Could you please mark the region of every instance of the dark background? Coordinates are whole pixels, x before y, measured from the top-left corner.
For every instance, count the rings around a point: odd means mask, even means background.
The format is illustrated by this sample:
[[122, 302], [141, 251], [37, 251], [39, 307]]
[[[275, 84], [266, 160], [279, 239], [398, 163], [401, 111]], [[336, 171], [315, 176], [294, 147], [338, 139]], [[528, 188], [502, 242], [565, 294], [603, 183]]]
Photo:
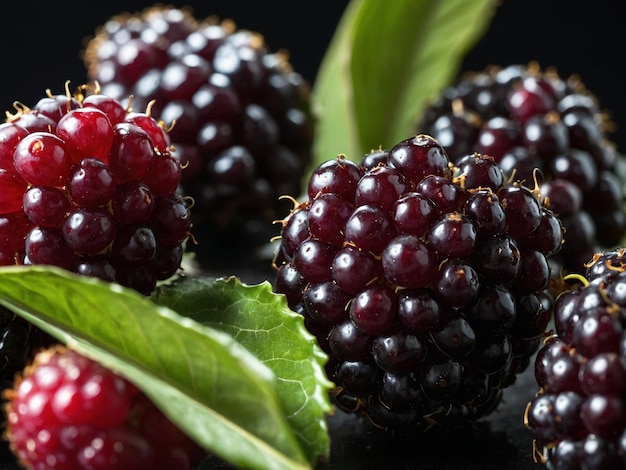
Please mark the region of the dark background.
[[[622, 53], [626, 38], [624, 20], [618, 13], [619, 2], [612, 0], [579, 1], [575, 0], [510, 0], [502, 2], [486, 34], [464, 60], [462, 70], [479, 70], [488, 65], [505, 65], [535, 60], [543, 67], [554, 66], [563, 78], [575, 73], [599, 99], [601, 107], [609, 111], [618, 127], [612, 137], [622, 151], [626, 148], [626, 102]], [[62, 92], [66, 79], [75, 84], [85, 82], [86, 76], [80, 54], [86, 39], [111, 16], [126, 11], [137, 11], [149, 6], [152, 2], [124, 0], [91, 2], [43, 1], [11, 2], [12, 13], [0, 12], [0, 111], [10, 111], [15, 100], [31, 106], [50, 88], [54, 93]], [[340, 459], [326, 468], [380, 468], [386, 462], [397, 468], [433, 468], [514, 469], [542, 468], [533, 464], [530, 455], [530, 437], [521, 424], [523, 405], [533, 396], [535, 385], [530, 369], [515, 387], [507, 392], [502, 410], [486, 422], [495, 431], [483, 446], [475, 447], [475, 455], [468, 455], [468, 446], [473, 447], [476, 441], [466, 442], [465, 453], [456, 441], [447, 445], [414, 449], [418, 455], [392, 447], [393, 459], [385, 460], [388, 450], [370, 440], [377, 435], [370, 430], [365, 433], [352, 420], [336, 429], [342, 422], [336, 418], [331, 424], [334, 433], [333, 454]], [[313, 84], [317, 69], [347, 0], [204, 0], [168, 3], [177, 6], [190, 5], [198, 18], [213, 14], [234, 20], [239, 27], [262, 32], [270, 49], [288, 49], [295, 69]], [[0, 468], [14, 468], [4, 449], [0, 445]]]
[[[626, 148], [626, 119], [622, 51], [626, 37], [623, 16], [618, 13], [619, 2], [612, 0], [507, 0], [502, 1], [487, 33], [466, 58], [463, 69], [476, 70], [491, 64], [505, 65], [536, 60], [543, 67], [554, 66], [563, 77], [578, 74], [589, 90], [598, 96], [602, 108], [610, 111], [619, 130], [612, 136], [620, 148]], [[126, 11], [138, 11], [154, 3], [134, 0], [87, 2], [25, 0], [11, 3], [12, 15], [4, 11], [0, 14], [0, 111], [10, 111], [15, 99], [32, 106], [49, 88], [54, 92], [62, 92], [66, 79], [76, 84], [85, 82], [85, 71], [79, 54], [85, 40], [110, 16]], [[270, 49], [287, 49], [296, 70], [313, 83], [317, 69], [347, 0], [191, 0], [165, 2], [177, 6], [191, 6], [198, 19], [213, 14], [234, 20], [239, 27], [262, 32]]]

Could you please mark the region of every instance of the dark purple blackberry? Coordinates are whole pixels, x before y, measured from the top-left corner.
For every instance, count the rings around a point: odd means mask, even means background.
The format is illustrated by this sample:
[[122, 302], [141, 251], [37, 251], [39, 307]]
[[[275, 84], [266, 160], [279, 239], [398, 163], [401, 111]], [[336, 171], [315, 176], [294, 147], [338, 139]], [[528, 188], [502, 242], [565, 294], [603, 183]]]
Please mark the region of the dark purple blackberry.
[[535, 377], [540, 388], [536, 397], [528, 404], [525, 414], [525, 423], [533, 435], [537, 459], [557, 470], [588, 468], [624, 468], [626, 461], [626, 271], [623, 248], [611, 251], [598, 252], [588, 264], [585, 276], [575, 277], [580, 282], [556, 298], [553, 311], [556, 333], [546, 339], [536, 358]]
[[184, 168], [180, 184], [180, 192], [194, 199], [192, 214], [195, 236], [199, 243], [188, 247], [196, 251], [198, 260], [205, 267], [212, 268], [223, 262], [232, 263], [234, 259], [252, 259], [256, 251], [278, 233], [278, 228], [273, 222], [288, 210], [289, 204], [279, 196], [298, 193], [305, 168], [310, 160], [313, 122], [309, 107], [310, 87], [300, 74], [294, 71], [284, 50], [271, 52], [260, 33], [237, 29], [231, 20], [218, 21], [215, 17], [195, 19], [189, 9], [180, 9], [169, 6], [154, 6], [137, 13], [114, 16], [99, 28], [86, 47], [85, 59], [90, 79], [98, 81], [104, 93], [125, 101], [132, 94], [131, 108], [141, 111], [150, 109], [151, 114], [171, 127], [168, 132], [176, 157]]
[[507, 175], [533, 188], [538, 180], [546, 205], [559, 216], [565, 229], [565, 241], [562, 251], [550, 261], [564, 268], [566, 272], [584, 272], [583, 265], [595, 252], [616, 247], [626, 233], [626, 217], [623, 212], [625, 175], [622, 162], [609, 136], [613, 128], [605, 113], [600, 110], [597, 99], [576, 76], [563, 80], [554, 69], [542, 70], [535, 62], [525, 66], [489, 67], [483, 71], [466, 73], [447, 89], [425, 112], [416, 128], [427, 131], [443, 145], [454, 164], [473, 151], [493, 156]]
[[551, 304], [546, 290], [551, 273], [546, 259], [561, 250], [562, 230], [558, 218], [542, 204], [535, 191], [506, 179], [494, 158], [474, 153], [452, 166], [443, 147], [430, 136], [422, 134], [402, 141], [392, 148], [365, 155], [359, 165], [343, 155], [321, 164], [313, 171], [308, 182], [306, 200], [296, 205], [285, 219], [274, 263], [277, 271], [274, 291], [285, 294], [290, 307], [304, 316], [305, 324], [331, 358], [326, 371], [335, 384], [334, 401], [347, 410], [367, 414], [376, 424], [397, 430], [420, 429], [437, 423], [450, 426], [469, 423], [497, 408], [503, 391], [529, 363], [550, 320]]

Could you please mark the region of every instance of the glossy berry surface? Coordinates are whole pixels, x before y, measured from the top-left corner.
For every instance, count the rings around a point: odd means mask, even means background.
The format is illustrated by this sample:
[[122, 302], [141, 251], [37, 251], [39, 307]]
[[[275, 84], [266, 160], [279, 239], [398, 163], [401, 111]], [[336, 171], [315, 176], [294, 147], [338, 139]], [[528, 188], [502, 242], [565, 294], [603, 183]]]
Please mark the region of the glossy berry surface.
[[173, 155], [185, 169], [179, 183], [180, 191], [193, 199], [194, 234], [199, 243], [189, 247], [196, 250], [197, 259], [204, 267], [215, 268], [222, 263], [233, 263], [233, 254], [250, 261], [259, 247], [268, 243], [278, 230], [273, 222], [289, 209], [289, 203], [279, 197], [297, 193], [310, 156], [314, 121], [309, 109], [309, 86], [292, 67], [284, 51], [273, 52], [260, 33], [238, 29], [231, 20], [219, 21], [215, 18], [195, 19], [189, 9], [155, 6], [140, 12], [112, 17], [98, 29], [86, 48], [85, 57], [90, 79], [98, 81], [105, 93], [124, 101], [132, 94], [131, 108], [139, 112], [151, 105], [152, 113], [168, 126], [170, 142], [176, 150]]
[[402, 432], [436, 425], [451, 426], [467, 424], [497, 409], [503, 391], [528, 364], [550, 320], [551, 307], [547, 290], [550, 272], [547, 260], [561, 249], [562, 228], [558, 219], [543, 203], [535, 191], [505, 178], [494, 158], [473, 153], [457, 166], [451, 164], [444, 148], [432, 136], [421, 134], [363, 157], [358, 163], [344, 156], [322, 163], [312, 171], [307, 187], [308, 199], [296, 205], [285, 219], [274, 262], [276, 270], [275, 291], [286, 295], [290, 308], [304, 316], [305, 323], [330, 357], [326, 373], [337, 384], [332, 396], [336, 404], [347, 411], [366, 414], [377, 425]]
[[563, 78], [553, 69], [542, 70], [536, 63], [503, 67], [491, 67], [479, 72], [469, 72], [443, 91], [440, 97], [430, 105], [416, 127], [429, 133], [440, 141], [455, 164], [468, 153], [477, 152], [490, 155], [498, 162], [508, 177], [523, 181], [531, 188], [538, 183], [546, 205], [559, 216], [565, 229], [565, 242], [560, 254], [551, 259], [556, 269], [563, 268], [567, 272], [584, 273], [584, 265], [595, 252], [616, 247], [626, 232], [626, 218], [622, 209], [624, 198], [624, 161], [609, 137], [613, 129], [606, 113], [601, 110], [598, 99], [577, 77]]
[[138, 389], [119, 375], [95, 362], [61, 346], [40, 351], [31, 363], [15, 381], [14, 388], [5, 391], [7, 420], [6, 434], [10, 441], [10, 447], [22, 466], [35, 469], [150, 469], [159, 467], [189, 469], [203, 459], [204, 451], [181, 431]]
[[534, 439], [537, 460], [547, 463], [556, 470], [565, 470], [585, 468], [623, 468], [626, 464], [626, 349], [626, 273], [624, 269], [624, 248], [598, 253], [589, 261], [584, 282], [575, 284], [556, 298], [554, 309], [555, 334], [546, 339], [536, 358], [535, 375], [539, 389], [536, 397], [528, 404], [525, 415], [525, 422]]
[[[190, 233], [191, 223], [187, 201], [178, 191], [182, 168], [173, 155], [166, 129], [148, 114], [131, 113], [116, 99], [84, 85], [73, 94], [54, 95], [50, 92], [31, 108], [20, 107], [15, 114], [10, 114], [0, 128], [0, 181], [3, 187], [0, 208], [0, 265], [24, 264], [53, 265], [78, 273], [116, 282], [147, 295], [153, 291], [157, 282], [172, 276], [178, 269], [182, 260], [182, 247]], [[33, 125], [32, 116], [44, 115], [49, 122], [46, 130]], [[133, 275], [138, 270], [144, 271], [142, 276]]]

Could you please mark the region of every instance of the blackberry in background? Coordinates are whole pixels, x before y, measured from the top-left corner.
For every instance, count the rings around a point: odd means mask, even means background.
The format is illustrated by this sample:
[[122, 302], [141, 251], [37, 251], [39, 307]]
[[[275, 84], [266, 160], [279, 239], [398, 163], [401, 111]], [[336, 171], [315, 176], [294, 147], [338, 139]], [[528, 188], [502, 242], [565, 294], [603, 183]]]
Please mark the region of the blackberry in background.
[[398, 143], [393, 148], [366, 155], [359, 164], [344, 156], [322, 163], [309, 176], [306, 201], [296, 204], [284, 221], [276, 257], [274, 291], [285, 294], [290, 307], [304, 316], [304, 322], [330, 357], [326, 372], [336, 385], [332, 400], [348, 412], [364, 413], [377, 425], [399, 431], [422, 429], [435, 425], [456, 426], [473, 422], [497, 409], [504, 391], [529, 364], [551, 318], [548, 258], [561, 250], [562, 226], [551, 210], [543, 206], [535, 191], [508, 180], [493, 158], [473, 153], [451, 165], [445, 149], [431, 136], [421, 134]]
[[546, 339], [536, 358], [535, 375], [539, 388], [537, 395], [528, 405], [525, 414], [525, 422], [534, 439], [536, 459], [556, 470], [569, 470], [584, 468], [624, 468], [626, 464], [626, 295], [626, 273], [624, 261], [625, 249], [619, 249], [596, 253], [587, 266], [585, 278], [558, 297], [554, 305], [555, 334]]
[[151, 114], [170, 126], [169, 136], [183, 169], [180, 191], [193, 199], [192, 217], [197, 245], [188, 244], [196, 253], [201, 266], [210, 270], [239, 261], [249, 263], [279, 230], [273, 221], [288, 210], [288, 202], [279, 199], [283, 194], [298, 194], [303, 175], [310, 158], [314, 122], [309, 107], [309, 84], [292, 68], [287, 51], [271, 51], [260, 33], [237, 29], [233, 22], [210, 17], [202, 20], [194, 18], [190, 10], [156, 5], [136, 13], [121, 14], [111, 18], [98, 29], [84, 51], [90, 79], [97, 80], [105, 93], [123, 100], [132, 95], [131, 108], [142, 111], [149, 107]]
[[565, 242], [560, 254], [551, 260], [567, 272], [584, 272], [584, 264], [595, 252], [616, 247], [626, 233], [626, 217], [623, 210], [625, 176], [623, 159], [610, 139], [612, 124], [593, 93], [587, 89], [578, 77], [561, 78], [553, 68], [542, 70], [537, 63], [488, 68], [482, 71], [467, 73], [445, 90], [437, 100], [428, 107], [416, 128], [427, 131], [445, 147], [453, 162], [472, 151], [490, 155], [498, 162], [507, 175], [532, 187], [538, 178], [547, 205], [559, 216], [565, 229]]

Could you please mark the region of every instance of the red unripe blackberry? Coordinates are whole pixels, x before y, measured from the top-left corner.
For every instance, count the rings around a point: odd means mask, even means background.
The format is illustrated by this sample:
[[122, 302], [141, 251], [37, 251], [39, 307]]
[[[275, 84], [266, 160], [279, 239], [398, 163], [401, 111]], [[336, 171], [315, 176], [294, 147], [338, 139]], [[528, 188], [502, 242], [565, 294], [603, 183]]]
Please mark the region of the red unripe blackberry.
[[310, 158], [313, 122], [309, 106], [309, 84], [292, 68], [285, 51], [271, 52], [260, 33], [238, 29], [231, 20], [218, 21], [215, 17], [195, 19], [190, 10], [157, 5], [136, 13], [114, 16], [99, 28], [84, 50], [90, 80], [98, 80], [103, 92], [122, 101], [133, 95], [131, 107], [142, 111], [152, 102], [152, 114], [167, 124], [171, 143], [176, 150], [173, 155], [185, 169], [180, 182], [180, 191], [194, 199], [192, 214], [195, 238], [200, 242], [193, 248], [201, 265], [214, 268], [223, 262], [232, 264], [234, 259], [254, 259], [256, 251], [279, 232], [273, 221], [290, 208], [287, 201], [280, 199], [281, 195], [297, 193]]
[[[166, 129], [148, 114], [131, 113], [115, 98], [81, 87], [74, 96], [48, 94], [31, 109], [21, 105], [0, 128], [0, 265], [23, 264], [41, 264], [54, 265], [82, 274], [117, 282], [147, 295], [153, 291], [158, 281], [174, 275], [182, 260], [182, 245], [190, 234], [191, 222], [186, 200], [177, 192], [182, 168], [172, 154], [173, 149], [163, 144], [169, 140]], [[50, 123], [45, 131], [33, 124], [32, 116], [45, 116]], [[145, 271], [140, 277], [136, 271]]]
[[5, 390], [7, 423], [4, 435], [17, 459], [24, 468], [43, 469], [105, 469], [109, 468], [134, 469], [173, 468], [190, 469], [204, 458], [205, 452], [181, 431], [140, 391], [127, 380], [96, 362], [60, 345], [39, 352], [16, 380], [13, 388]]
[[556, 332], [546, 339], [536, 358], [535, 375], [539, 389], [535, 398], [528, 404], [525, 414], [525, 422], [534, 439], [536, 459], [557, 470], [588, 468], [623, 468], [626, 464], [626, 275], [624, 260], [625, 249], [599, 252], [589, 261], [585, 275], [571, 281], [582, 281], [556, 297], [553, 313]]
[[499, 163], [506, 175], [525, 181], [525, 185], [533, 187], [538, 181], [547, 206], [560, 217], [565, 230], [565, 241], [560, 254], [552, 258], [551, 262], [565, 268], [566, 272], [583, 273], [585, 263], [594, 252], [615, 247], [626, 233], [626, 220], [622, 208], [625, 197], [623, 164], [610, 137], [611, 124], [605, 113], [600, 110], [598, 100], [577, 77], [563, 78], [553, 69], [541, 70], [536, 63], [504, 67], [490, 67], [482, 71], [467, 73], [442, 92], [441, 96], [428, 107], [416, 128], [427, 132], [439, 140], [455, 164], [468, 153], [477, 152], [490, 155]]
[[275, 260], [275, 291], [286, 295], [289, 306], [304, 316], [306, 325], [330, 357], [326, 372], [336, 385], [332, 398], [344, 409], [365, 414], [378, 425], [398, 430], [417, 429], [436, 424], [463, 425], [493, 411], [499, 404], [502, 390], [514, 382], [517, 374], [527, 366], [550, 320], [550, 303], [546, 290], [551, 273], [547, 260], [561, 249], [562, 229], [558, 218], [542, 203], [536, 191], [507, 179], [493, 158], [474, 153], [452, 166], [445, 150], [433, 137], [422, 134], [402, 141], [389, 150], [379, 150], [363, 157], [359, 164], [342, 155], [319, 165], [310, 175], [306, 200], [296, 205], [284, 220]]

